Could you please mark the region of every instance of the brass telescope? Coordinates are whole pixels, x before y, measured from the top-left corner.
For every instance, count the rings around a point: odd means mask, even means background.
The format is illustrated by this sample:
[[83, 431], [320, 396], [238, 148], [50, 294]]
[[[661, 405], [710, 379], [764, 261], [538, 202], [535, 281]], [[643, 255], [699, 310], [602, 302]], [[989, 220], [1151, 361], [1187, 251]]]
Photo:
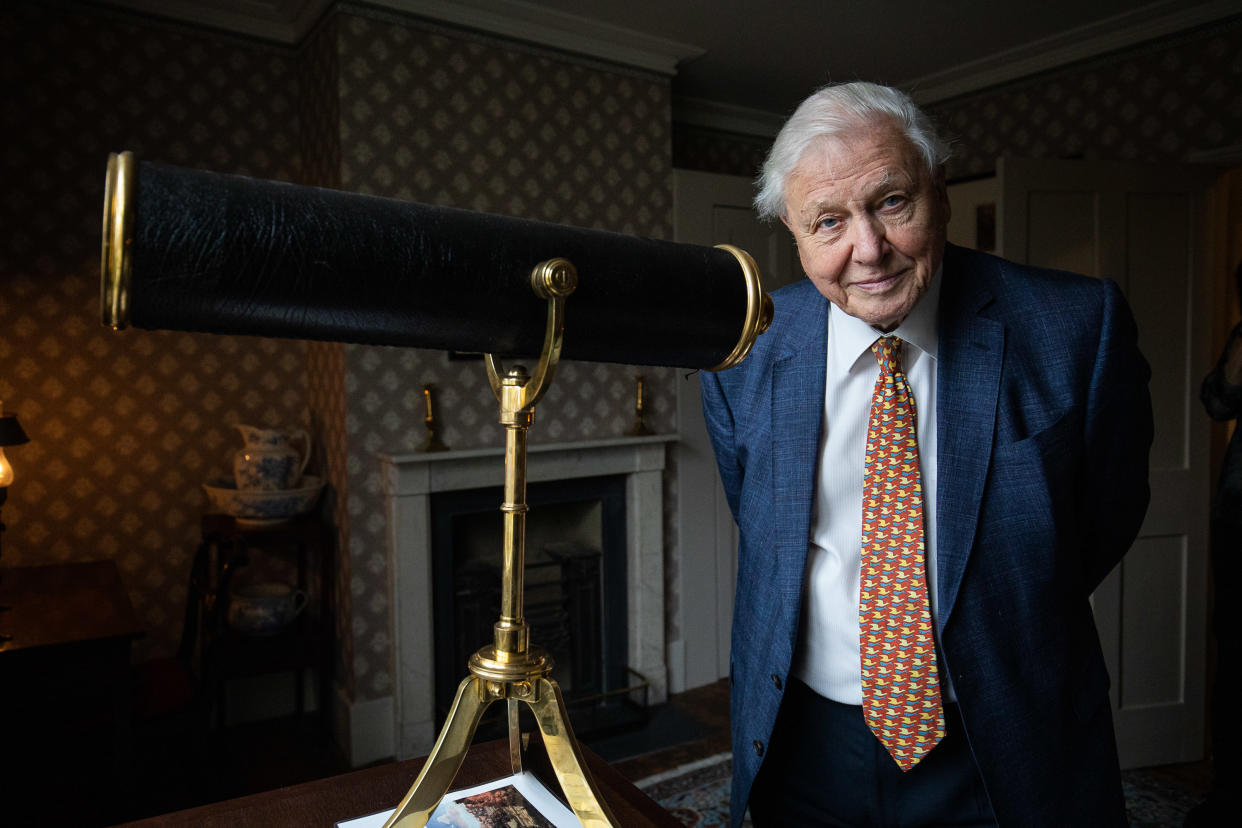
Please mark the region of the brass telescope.
[[[618, 827], [582, 760], [547, 653], [532, 643], [523, 609], [526, 500], [526, 444], [536, 402], [546, 393], [561, 358], [719, 370], [739, 364], [771, 321], [772, 306], [751, 256], [732, 246], [710, 248], [145, 162], [123, 152], [109, 158], [105, 195], [101, 271], [101, 321], [108, 326], [252, 335], [481, 352], [506, 433], [501, 610], [492, 642], [473, 654], [447, 719], [417, 779], [388, 821], [385, 828], [423, 827], [455, 778], [484, 712], [493, 701], [506, 701], [512, 772], [522, 771], [524, 743], [518, 724], [519, 703], [530, 706], [567, 804], [586, 828]], [[534, 371], [515, 364], [505, 370], [501, 358], [516, 355], [536, 357]]]

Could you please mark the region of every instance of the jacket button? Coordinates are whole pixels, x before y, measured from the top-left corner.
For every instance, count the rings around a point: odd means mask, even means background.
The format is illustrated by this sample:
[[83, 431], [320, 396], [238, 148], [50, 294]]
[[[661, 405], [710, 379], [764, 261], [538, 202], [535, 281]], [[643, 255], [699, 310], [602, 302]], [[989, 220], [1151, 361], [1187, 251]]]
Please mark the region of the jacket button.
[[754, 740], [753, 745], [754, 750], [757, 757], [762, 757], [764, 753], [764, 745], [762, 741], [758, 740]]
[[771, 674], [771, 679], [774, 686], [778, 691], [782, 689], [782, 681], [779, 675], [775, 674]]

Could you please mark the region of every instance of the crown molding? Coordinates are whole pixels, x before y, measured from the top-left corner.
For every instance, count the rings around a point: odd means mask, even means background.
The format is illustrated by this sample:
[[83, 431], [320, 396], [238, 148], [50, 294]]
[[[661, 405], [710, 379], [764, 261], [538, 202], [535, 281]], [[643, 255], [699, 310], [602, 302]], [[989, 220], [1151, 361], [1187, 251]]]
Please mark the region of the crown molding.
[[[976, 92], [1073, 63], [1236, 16], [1242, 15], [1242, 0], [1208, 0], [1191, 5], [1182, 0], [1161, 0], [1088, 26], [1036, 41], [940, 72], [905, 81], [896, 85], [908, 91], [921, 106]], [[695, 98], [680, 97], [673, 101], [673, 120], [684, 124], [755, 136], [775, 137], [786, 115]]]
[[1162, 0], [1131, 11], [1051, 37], [1035, 41], [942, 71], [896, 84], [901, 88], [908, 90], [918, 104], [926, 105], [1034, 75], [1072, 63], [1242, 14], [1242, 0], [1210, 0], [1191, 5], [1182, 0]]
[[674, 96], [672, 103], [672, 120], [676, 123], [737, 134], [768, 138], [774, 138], [783, 124], [785, 116], [765, 110], [729, 104], [691, 96]]
[[370, 0], [372, 5], [512, 39], [671, 76], [675, 74], [678, 63], [705, 54], [703, 48], [609, 24], [578, 15], [553, 10], [518, 0]]
[[[404, 14], [634, 68], [651, 71], [672, 77], [680, 62], [705, 54], [703, 48], [605, 23], [574, 14], [555, 11], [520, 0], [367, 0], [362, 4], [381, 10]], [[169, 19], [290, 45], [300, 42], [335, 0], [102, 0], [110, 5], [155, 17]]]
[[1242, 142], [1212, 149], [1196, 151], [1189, 154], [1185, 159], [1190, 163], [1226, 166], [1237, 166], [1242, 163]]
[[[975, 92], [1165, 36], [1242, 15], [1242, 0], [1159, 0], [1112, 18], [998, 53], [945, 70], [899, 83], [923, 106]], [[417, 17], [672, 77], [680, 63], [704, 54], [703, 48], [596, 21], [579, 15], [550, 10], [522, 0], [364, 0], [360, 5]], [[298, 44], [337, 0], [96, 0], [103, 3], [148, 15], [212, 28], [289, 45]], [[783, 121], [785, 115], [700, 99], [684, 98], [674, 105], [675, 118], [682, 123], [758, 136], [775, 135], [771, 124]]]
[[106, 5], [122, 8], [149, 16], [201, 26], [288, 45], [297, 44], [320, 19], [333, 0], [102, 0]]

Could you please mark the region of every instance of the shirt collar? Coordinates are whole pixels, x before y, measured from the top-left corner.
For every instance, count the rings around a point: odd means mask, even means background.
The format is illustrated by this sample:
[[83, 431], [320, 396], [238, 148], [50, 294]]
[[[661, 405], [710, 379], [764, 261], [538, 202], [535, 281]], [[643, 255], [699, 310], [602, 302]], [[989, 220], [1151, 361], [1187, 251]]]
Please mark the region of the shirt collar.
[[852, 366], [862, 354], [866, 353], [878, 337], [886, 335], [896, 336], [935, 359], [938, 352], [938, 312], [943, 264], [935, 273], [926, 291], [906, 318], [895, 330], [888, 334], [878, 330], [862, 320], [848, 314], [830, 302], [829, 324], [830, 328], [829, 347], [833, 349], [840, 365]]

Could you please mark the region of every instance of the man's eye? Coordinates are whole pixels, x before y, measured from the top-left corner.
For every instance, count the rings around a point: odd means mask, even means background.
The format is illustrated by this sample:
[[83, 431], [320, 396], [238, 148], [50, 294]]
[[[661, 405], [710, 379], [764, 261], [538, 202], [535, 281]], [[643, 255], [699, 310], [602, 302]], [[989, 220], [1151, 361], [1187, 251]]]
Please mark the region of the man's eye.
[[830, 217], [820, 219], [819, 225], [821, 228], [828, 229], [833, 229], [839, 225], [839, 219]]
[[882, 205], [887, 208], [898, 207], [905, 203], [905, 198], [900, 195], [889, 195], [883, 199]]

